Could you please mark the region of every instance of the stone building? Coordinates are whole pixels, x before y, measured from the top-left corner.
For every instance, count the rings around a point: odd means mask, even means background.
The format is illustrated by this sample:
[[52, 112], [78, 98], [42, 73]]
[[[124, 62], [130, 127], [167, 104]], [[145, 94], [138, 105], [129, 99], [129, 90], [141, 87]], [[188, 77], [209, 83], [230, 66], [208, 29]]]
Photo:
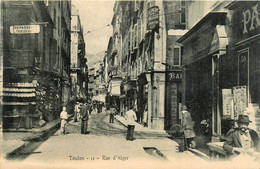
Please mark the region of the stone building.
[[70, 66], [71, 72], [70, 76], [72, 81], [72, 86], [71, 91], [72, 89], [71, 101], [87, 100], [87, 93], [88, 85], [87, 78], [88, 80], [87, 71], [88, 73], [87, 68], [86, 62], [87, 60], [85, 54], [85, 44], [83, 34], [83, 29], [81, 25], [80, 19], [78, 11], [74, 5], [72, 7], [72, 14], [71, 19], [72, 17], [71, 24], [71, 64]]
[[[210, 137], [212, 141], [219, 141], [221, 135], [225, 135], [230, 128], [236, 126], [235, 121], [240, 114], [247, 114], [252, 121], [250, 127], [254, 129], [259, 133], [259, 66], [259, 57], [256, 56], [260, 49], [255, 46], [259, 46], [259, 1], [249, 2], [241, 1], [237, 2], [223, 1], [201, 2], [203, 1], [192, 1], [187, 3], [187, 23], [189, 31], [179, 39], [177, 41], [183, 45], [183, 50], [182, 63], [184, 68], [183, 91], [183, 104], [186, 104], [195, 120], [195, 128], [198, 135], [206, 135]], [[203, 131], [200, 122], [203, 120], [208, 120], [209, 126], [208, 132]], [[195, 11], [199, 12], [194, 15]]]
[[36, 127], [40, 127], [39, 122], [42, 118], [46, 123], [58, 117], [61, 109], [62, 103], [66, 103], [66, 101], [69, 96], [69, 76], [70, 40], [70, 1], [3, 1], [3, 30], [4, 34], [3, 39], [3, 58], [4, 62], [3, 103], [4, 107], [3, 114], [4, 128], [18, 128], [23, 127], [27, 128]]
[[102, 60], [98, 60], [89, 63], [88, 71], [89, 85], [88, 91], [89, 97], [90, 99], [100, 101], [104, 101], [104, 97], [102, 95], [104, 94], [105, 84], [103, 80], [103, 62]]
[[[112, 51], [107, 53], [110, 62], [108, 70], [108, 75], [113, 83], [119, 83], [121, 84], [119, 96], [121, 111], [132, 107], [136, 107], [138, 120], [141, 124], [145, 105], [148, 105], [148, 127], [155, 129], [169, 129], [172, 125], [180, 123], [179, 111], [181, 104], [181, 96], [182, 89], [181, 80], [182, 76], [181, 65], [181, 49], [180, 44], [175, 41], [185, 33], [186, 23], [185, 1], [148, 1], [116, 1], [114, 7], [114, 16], [112, 20], [113, 30], [113, 34], [109, 42]], [[114, 87], [118, 88], [117, 84]], [[113, 92], [113, 84], [112, 89]]]

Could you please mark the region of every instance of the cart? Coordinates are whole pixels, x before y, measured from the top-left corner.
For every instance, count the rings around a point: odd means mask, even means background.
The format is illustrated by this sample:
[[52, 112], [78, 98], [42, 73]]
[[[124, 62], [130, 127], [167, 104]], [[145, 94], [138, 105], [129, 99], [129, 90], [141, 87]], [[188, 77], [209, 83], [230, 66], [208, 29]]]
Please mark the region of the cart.
[[186, 139], [184, 133], [183, 127], [181, 125], [177, 124], [176, 124], [172, 126], [169, 131], [166, 132], [171, 135], [172, 139], [176, 141], [179, 145], [179, 152], [184, 152], [182, 151], [188, 150], [187, 140]]

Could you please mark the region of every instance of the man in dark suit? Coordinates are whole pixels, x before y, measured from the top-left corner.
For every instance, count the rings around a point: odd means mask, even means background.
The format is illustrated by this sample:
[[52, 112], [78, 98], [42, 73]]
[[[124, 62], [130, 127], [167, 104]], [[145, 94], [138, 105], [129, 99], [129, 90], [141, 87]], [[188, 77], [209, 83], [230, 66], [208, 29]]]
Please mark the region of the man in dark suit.
[[81, 134], [87, 134], [87, 128], [89, 116], [88, 111], [87, 104], [85, 103], [80, 107], [81, 121]]
[[230, 154], [232, 154], [232, 158], [233, 157], [239, 154], [244, 153], [250, 154], [252, 155], [258, 152], [260, 152], [260, 147], [258, 134], [253, 130], [248, 128], [248, 126], [251, 121], [250, 121], [248, 116], [246, 115], [239, 115], [237, 122], [238, 126], [237, 128], [232, 129], [227, 133], [227, 137], [225, 142], [223, 146], [223, 149], [227, 151]]

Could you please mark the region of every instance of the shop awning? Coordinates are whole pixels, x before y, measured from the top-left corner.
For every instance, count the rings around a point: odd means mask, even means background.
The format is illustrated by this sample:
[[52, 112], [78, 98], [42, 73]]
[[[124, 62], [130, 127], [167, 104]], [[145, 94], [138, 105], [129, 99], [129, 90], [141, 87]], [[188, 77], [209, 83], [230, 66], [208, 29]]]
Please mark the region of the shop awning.
[[179, 39], [177, 41], [178, 43], [182, 43], [184, 50], [182, 63], [183, 65], [187, 65], [211, 55], [218, 53], [220, 55], [224, 55], [226, 52], [226, 47], [228, 44], [228, 39], [226, 31], [226, 21], [227, 13], [225, 12], [210, 12], [203, 18], [193, 27], [184, 35]]
[[93, 95], [92, 100], [100, 101], [101, 102], [105, 102], [106, 95], [96, 95], [98, 96], [94, 96]]
[[132, 80], [127, 82], [126, 83], [124, 86], [124, 91], [126, 92], [130, 90], [135, 88], [136, 86], [136, 80]]
[[126, 98], [126, 95], [124, 94], [122, 95], [120, 95], [119, 98], [121, 99]]
[[137, 80], [138, 84], [143, 85], [148, 83], [146, 76], [146, 75], [147, 74], [143, 73], [139, 75]]
[[121, 92], [120, 88], [122, 80], [122, 78], [120, 77], [116, 77], [114, 78], [110, 81], [108, 90], [110, 94], [110, 95], [115, 96], [120, 96]]
[[214, 52], [219, 50], [224, 51], [226, 51], [226, 47], [228, 44], [228, 39], [227, 34], [225, 29], [225, 25], [216, 25], [216, 30], [214, 34], [213, 39], [211, 43], [210, 53], [214, 53]]
[[121, 82], [116, 82], [118, 83], [113, 82], [110, 87], [111, 87], [110, 90], [110, 94], [113, 95], [119, 96], [120, 94], [120, 86]]
[[3, 95], [3, 96], [14, 97], [34, 97], [37, 95], [34, 93], [8, 93], [4, 92]]

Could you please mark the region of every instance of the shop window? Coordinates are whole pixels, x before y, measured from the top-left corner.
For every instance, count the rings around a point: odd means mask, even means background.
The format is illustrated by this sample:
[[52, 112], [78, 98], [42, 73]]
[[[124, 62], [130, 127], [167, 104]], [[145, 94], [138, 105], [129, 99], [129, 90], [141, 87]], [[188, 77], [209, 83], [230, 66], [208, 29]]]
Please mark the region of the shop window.
[[186, 23], [186, 6], [185, 1], [181, 1], [180, 6], [180, 22], [184, 24]]
[[155, 0], [151, 0], [149, 1], [148, 2], [148, 8], [155, 6]]
[[238, 51], [238, 84], [241, 85], [248, 85], [248, 79], [249, 73], [248, 75], [249, 67], [249, 51], [247, 47], [246, 49], [244, 49], [240, 51]]
[[54, 8], [54, 17], [53, 18], [55, 26], [56, 26], [56, 8]]
[[181, 48], [179, 47], [174, 47], [173, 52], [173, 65], [176, 66], [180, 66], [181, 51]]

